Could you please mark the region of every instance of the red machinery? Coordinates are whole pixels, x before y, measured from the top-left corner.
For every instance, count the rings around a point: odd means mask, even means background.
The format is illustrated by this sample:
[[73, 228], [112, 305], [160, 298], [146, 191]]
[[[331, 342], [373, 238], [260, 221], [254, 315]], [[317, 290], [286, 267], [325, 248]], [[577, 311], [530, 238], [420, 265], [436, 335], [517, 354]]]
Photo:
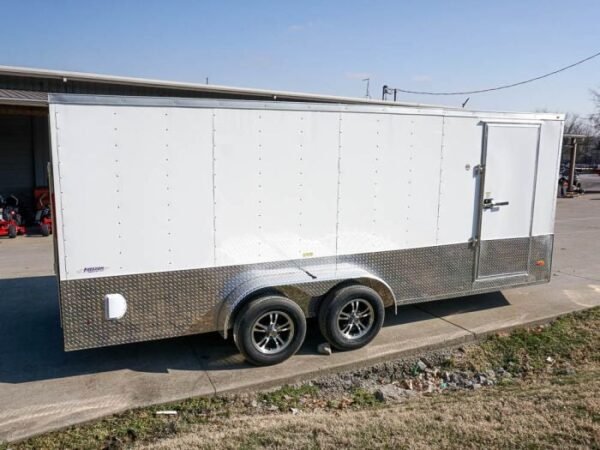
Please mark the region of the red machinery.
[[0, 195], [0, 236], [7, 236], [10, 238], [14, 238], [18, 235], [25, 234], [25, 228], [22, 224], [22, 220], [19, 212], [18, 205], [19, 201], [13, 194], [6, 199]]
[[47, 236], [51, 234], [53, 229], [53, 223], [51, 213], [51, 206], [50, 208], [51, 200], [48, 188], [43, 187], [34, 189], [34, 196], [36, 208], [35, 219], [35, 223], [39, 226], [40, 232], [43, 236]]

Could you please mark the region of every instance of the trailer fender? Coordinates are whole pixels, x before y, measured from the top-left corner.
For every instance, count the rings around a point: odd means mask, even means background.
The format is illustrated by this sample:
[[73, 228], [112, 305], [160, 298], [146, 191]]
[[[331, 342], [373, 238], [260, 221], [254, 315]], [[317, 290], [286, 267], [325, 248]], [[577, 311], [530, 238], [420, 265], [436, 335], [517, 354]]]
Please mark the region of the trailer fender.
[[308, 318], [316, 314], [313, 299], [324, 295], [341, 282], [353, 281], [371, 287], [380, 294], [386, 306], [396, 305], [396, 297], [389, 284], [375, 274], [354, 265], [345, 264], [332, 264], [268, 270], [252, 270], [238, 275], [227, 284], [227, 292], [216, 316], [216, 328], [227, 339], [229, 329], [233, 326], [233, 317], [242, 305], [264, 292], [278, 292], [283, 295], [298, 303]]

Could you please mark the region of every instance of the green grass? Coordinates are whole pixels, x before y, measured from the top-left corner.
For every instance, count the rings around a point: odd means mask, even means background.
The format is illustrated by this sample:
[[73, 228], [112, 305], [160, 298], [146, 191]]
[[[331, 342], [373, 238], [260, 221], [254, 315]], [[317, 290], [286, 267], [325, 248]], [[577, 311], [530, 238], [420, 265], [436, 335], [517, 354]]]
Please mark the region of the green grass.
[[549, 364], [547, 358], [551, 358], [552, 365], [558, 366], [562, 363], [576, 363], [588, 361], [600, 362], [600, 307], [582, 312], [573, 314], [560, 318], [546, 326], [529, 329], [518, 329], [507, 335], [499, 335], [491, 336], [479, 345], [469, 350], [465, 358], [454, 362], [455, 366], [478, 371], [503, 367], [514, 375], [521, 375], [525, 373], [543, 371]]
[[355, 388], [352, 392], [353, 405], [357, 407], [370, 407], [383, 403], [378, 400], [374, 394], [361, 388]]
[[274, 391], [259, 394], [259, 398], [266, 403], [277, 406], [282, 411], [288, 410], [292, 407], [296, 407], [300, 406], [300, 401], [302, 397], [314, 397], [319, 391], [317, 387], [308, 384], [304, 384], [300, 386], [292, 386], [286, 385]]

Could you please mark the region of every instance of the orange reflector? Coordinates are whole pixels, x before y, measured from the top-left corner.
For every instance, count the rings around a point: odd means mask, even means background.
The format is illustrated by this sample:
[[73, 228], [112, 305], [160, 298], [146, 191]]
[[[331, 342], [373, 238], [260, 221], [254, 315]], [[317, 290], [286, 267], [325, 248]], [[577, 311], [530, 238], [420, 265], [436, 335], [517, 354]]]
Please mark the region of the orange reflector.
[[535, 263], [536, 266], [540, 266], [541, 267], [545, 266], [545, 261], [543, 260], [537, 260]]

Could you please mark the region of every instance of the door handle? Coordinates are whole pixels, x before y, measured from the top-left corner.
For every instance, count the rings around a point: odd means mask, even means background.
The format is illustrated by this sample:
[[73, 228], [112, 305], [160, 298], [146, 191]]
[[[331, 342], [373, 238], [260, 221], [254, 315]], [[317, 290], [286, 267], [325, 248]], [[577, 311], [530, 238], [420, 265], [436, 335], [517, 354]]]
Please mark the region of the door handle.
[[488, 198], [483, 200], [483, 208], [486, 209], [491, 209], [497, 207], [510, 205], [508, 201], [498, 202], [494, 202], [494, 198]]

